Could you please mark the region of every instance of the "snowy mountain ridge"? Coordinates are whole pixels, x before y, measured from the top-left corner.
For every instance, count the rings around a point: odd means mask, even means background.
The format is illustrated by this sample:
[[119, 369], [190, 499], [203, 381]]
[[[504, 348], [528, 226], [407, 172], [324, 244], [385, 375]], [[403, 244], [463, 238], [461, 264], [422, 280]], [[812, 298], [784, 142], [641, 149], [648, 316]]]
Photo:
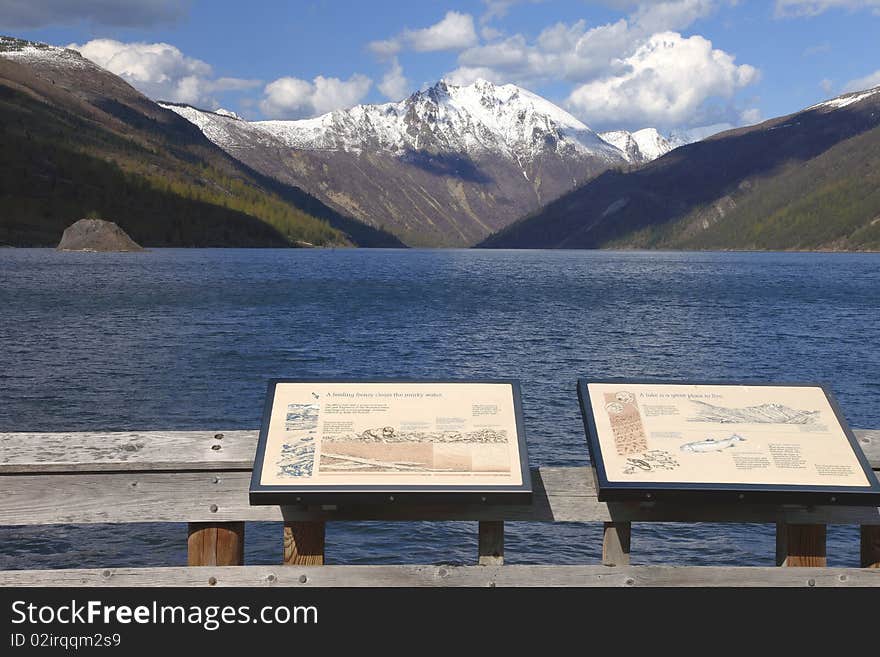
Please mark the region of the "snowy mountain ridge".
[[[563, 155], [595, 157], [614, 163], [626, 160], [619, 148], [609, 143], [572, 115], [545, 99], [515, 85], [495, 85], [482, 79], [470, 85], [456, 86], [442, 81], [399, 102], [393, 103], [358, 105], [348, 109], [338, 110], [310, 119], [257, 121], [247, 123], [255, 130], [261, 131], [272, 141], [300, 150], [358, 152], [379, 150], [400, 156], [413, 151], [426, 151], [436, 153], [469, 153], [489, 151], [512, 159], [532, 160], [549, 151]], [[213, 112], [214, 117], [199, 117], [185, 106], [165, 104], [195, 123], [222, 147], [233, 147], [230, 134], [217, 122], [216, 115], [227, 117], [226, 112]]]
[[621, 130], [604, 132], [599, 134], [600, 138], [622, 151], [627, 160], [632, 163], [642, 163], [651, 161], [660, 157], [672, 150], [689, 142], [679, 137], [665, 137], [654, 128], [646, 128], [634, 132], [630, 132]]

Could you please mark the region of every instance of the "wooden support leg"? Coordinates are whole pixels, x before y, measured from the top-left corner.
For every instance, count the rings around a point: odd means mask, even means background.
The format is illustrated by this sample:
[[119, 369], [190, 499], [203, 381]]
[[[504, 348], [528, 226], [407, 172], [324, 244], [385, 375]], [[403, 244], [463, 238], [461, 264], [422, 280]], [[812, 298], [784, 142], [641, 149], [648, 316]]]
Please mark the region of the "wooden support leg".
[[479, 565], [492, 566], [498, 566], [503, 565], [504, 559], [504, 525], [503, 521], [479, 521], [479, 540], [478, 551]]
[[233, 522], [229, 523], [188, 523], [188, 566], [221, 566], [244, 565], [244, 546], [245, 526], [244, 522]]
[[630, 564], [631, 526], [631, 522], [604, 522], [604, 529], [602, 560], [603, 565], [612, 566], [625, 566]]
[[826, 548], [826, 525], [794, 525], [782, 523], [777, 523], [777, 552], [776, 557], [777, 565], [791, 567], [823, 567], [827, 565]]
[[324, 565], [325, 538], [325, 521], [286, 521], [284, 525], [283, 546], [283, 565]]
[[861, 567], [866, 568], [880, 568], [880, 526], [863, 525], [861, 528]]

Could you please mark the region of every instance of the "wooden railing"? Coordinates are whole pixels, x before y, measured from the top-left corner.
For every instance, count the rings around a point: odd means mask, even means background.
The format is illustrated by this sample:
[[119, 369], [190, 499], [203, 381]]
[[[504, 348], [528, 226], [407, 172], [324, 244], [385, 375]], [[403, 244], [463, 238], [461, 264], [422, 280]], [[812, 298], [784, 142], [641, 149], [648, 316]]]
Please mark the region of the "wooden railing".
[[[533, 505], [393, 505], [332, 508], [249, 506], [248, 487], [256, 440], [256, 431], [151, 431], [103, 433], [0, 433], [0, 526], [111, 523], [189, 522], [188, 567], [1, 571], [0, 585], [192, 586], [197, 585], [388, 586], [627, 586], [650, 585], [797, 586], [880, 586], [880, 509], [871, 507], [770, 505], [764, 504], [693, 505], [650, 502], [599, 503], [588, 467], [537, 468], [531, 472], [535, 491]], [[476, 566], [324, 566], [325, 522], [350, 520], [427, 521], [478, 521], [479, 531]], [[673, 522], [772, 523], [777, 525], [777, 565], [801, 568], [629, 566], [630, 532], [632, 522]], [[504, 521], [604, 522], [602, 566], [504, 566]], [[283, 521], [283, 564], [296, 568], [243, 565], [245, 521]], [[831, 524], [858, 525], [861, 529], [861, 568], [825, 568], [825, 526]], [[855, 432], [874, 469], [880, 469], [880, 430]]]

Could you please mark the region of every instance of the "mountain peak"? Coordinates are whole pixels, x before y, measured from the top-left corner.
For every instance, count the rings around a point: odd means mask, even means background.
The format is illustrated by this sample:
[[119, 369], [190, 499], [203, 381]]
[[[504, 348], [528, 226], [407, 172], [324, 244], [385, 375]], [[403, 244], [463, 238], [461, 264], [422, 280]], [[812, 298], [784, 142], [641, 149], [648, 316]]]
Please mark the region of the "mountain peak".
[[600, 137], [620, 150], [630, 163], [639, 164], [648, 162], [663, 156], [668, 152], [684, 144], [681, 139], [665, 137], [656, 128], [645, 128], [632, 132], [621, 130], [600, 133]]
[[95, 64], [85, 58], [77, 51], [73, 49], [55, 46], [40, 42], [32, 41], [9, 36], [0, 36], [0, 56], [11, 60], [29, 64], [48, 64], [56, 66], [63, 66], [77, 68], [99, 68]]
[[622, 163], [624, 159], [619, 150], [603, 140], [574, 116], [538, 95], [512, 84], [498, 85], [480, 78], [469, 85], [454, 85], [444, 79], [400, 102], [377, 105], [358, 105], [348, 109], [338, 110], [312, 119], [262, 121], [251, 124], [293, 148], [328, 151], [373, 152], [380, 151], [397, 155], [421, 151], [462, 155], [487, 152], [522, 163], [529, 162], [551, 152], [599, 158], [611, 164]]
[[214, 113], [218, 115], [237, 120], [243, 120], [242, 117], [233, 111], [223, 108], [219, 108], [215, 110], [214, 109]]

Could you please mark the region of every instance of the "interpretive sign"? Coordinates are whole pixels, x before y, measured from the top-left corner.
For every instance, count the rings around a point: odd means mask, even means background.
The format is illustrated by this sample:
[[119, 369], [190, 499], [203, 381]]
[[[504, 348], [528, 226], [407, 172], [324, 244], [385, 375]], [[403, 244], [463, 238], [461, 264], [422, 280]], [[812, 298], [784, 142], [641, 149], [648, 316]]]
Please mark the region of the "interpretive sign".
[[250, 490], [251, 504], [304, 504], [434, 502], [494, 502], [529, 503], [532, 498], [518, 382], [510, 380], [476, 381], [391, 381], [272, 380], [269, 386]]
[[814, 384], [764, 384], [659, 382], [630, 380], [592, 381], [582, 379], [577, 386], [600, 500], [665, 498], [689, 496], [751, 501], [835, 504], [880, 504], [880, 486], [829, 390]]

